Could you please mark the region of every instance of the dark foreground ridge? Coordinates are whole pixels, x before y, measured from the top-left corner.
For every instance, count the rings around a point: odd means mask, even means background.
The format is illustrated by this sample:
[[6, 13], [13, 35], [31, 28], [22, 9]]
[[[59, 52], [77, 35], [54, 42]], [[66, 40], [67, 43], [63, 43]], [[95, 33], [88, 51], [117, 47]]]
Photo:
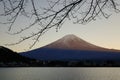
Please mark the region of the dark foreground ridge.
[[0, 67], [11, 67], [24, 66], [29, 66], [30, 62], [36, 61], [33, 59], [31, 59], [27, 57], [19, 55], [18, 53], [14, 52], [11, 50], [2, 46], [0, 46]]

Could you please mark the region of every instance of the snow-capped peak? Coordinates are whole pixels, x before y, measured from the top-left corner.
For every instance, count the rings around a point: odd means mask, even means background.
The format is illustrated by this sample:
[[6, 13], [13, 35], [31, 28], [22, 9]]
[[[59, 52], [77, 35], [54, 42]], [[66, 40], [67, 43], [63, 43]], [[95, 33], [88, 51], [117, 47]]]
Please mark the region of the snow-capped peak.
[[103, 51], [107, 51], [110, 49], [103, 48], [90, 43], [72, 34], [68, 35], [67, 35], [60, 39], [48, 45], [44, 46], [44, 48], [51, 48], [62, 49], [66, 49], [79, 50], [92, 50]]

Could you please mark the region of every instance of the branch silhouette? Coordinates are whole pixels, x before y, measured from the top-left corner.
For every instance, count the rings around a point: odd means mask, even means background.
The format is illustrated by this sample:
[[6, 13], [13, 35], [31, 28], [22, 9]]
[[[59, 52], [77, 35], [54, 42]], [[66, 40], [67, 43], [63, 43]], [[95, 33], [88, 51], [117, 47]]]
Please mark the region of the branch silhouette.
[[[6, 44], [9, 45], [14, 45], [19, 44], [25, 41], [34, 37], [34, 40], [31, 46], [29, 47], [31, 48], [38, 42], [40, 37], [45, 33], [51, 29], [55, 27], [57, 32], [61, 27], [63, 23], [67, 20], [73, 20], [73, 23], [77, 23], [84, 24], [89, 23], [89, 22], [97, 19], [97, 17], [103, 17], [107, 19], [108, 18], [109, 18], [111, 11], [116, 12], [120, 12], [119, 7], [118, 1], [116, 0], [53, 0], [47, 0], [48, 5], [47, 6], [47, 7], [40, 8], [37, 7], [36, 2], [35, 0], [0, 0], [0, 5], [3, 9], [3, 13], [0, 14], [0, 16], [5, 17], [12, 17], [9, 19], [7, 19], [7, 22], [0, 22], [2, 24], [9, 24], [8, 32], [9, 31], [14, 28], [13, 27], [14, 23], [15, 25], [16, 19], [19, 19], [19, 15], [22, 15], [29, 19], [31, 17], [29, 16], [34, 17], [33, 22], [24, 28], [20, 28], [22, 29], [14, 33], [9, 33], [12, 35], [14, 35], [21, 34], [21, 33], [30, 29], [36, 25], [39, 25], [39, 30], [26, 37], [22, 37], [18, 42], [10, 44]], [[30, 4], [30, 10], [28, 11], [27, 12], [28, 4]], [[42, 10], [41, 12], [39, 11]]]

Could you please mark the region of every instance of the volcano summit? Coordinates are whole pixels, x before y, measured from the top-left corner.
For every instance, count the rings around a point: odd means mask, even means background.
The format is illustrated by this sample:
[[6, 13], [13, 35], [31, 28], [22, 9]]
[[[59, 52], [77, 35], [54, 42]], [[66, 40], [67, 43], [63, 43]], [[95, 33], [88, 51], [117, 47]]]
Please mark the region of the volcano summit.
[[44, 48], [48, 48], [61, 49], [77, 50], [83, 50], [96, 51], [116, 51], [114, 50], [105, 48], [97, 46], [86, 41], [72, 34], [68, 35], [67, 35], [60, 39], [48, 45], [44, 46]]

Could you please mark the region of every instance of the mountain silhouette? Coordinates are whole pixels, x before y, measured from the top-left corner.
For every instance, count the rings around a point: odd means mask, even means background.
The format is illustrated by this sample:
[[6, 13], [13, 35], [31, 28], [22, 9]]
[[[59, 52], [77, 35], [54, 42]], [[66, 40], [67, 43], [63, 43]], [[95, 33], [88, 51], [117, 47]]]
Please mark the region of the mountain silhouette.
[[67, 35], [60, 39], [52, 43], [45, 46], [43, 47], [45, 48], [49, 48], [62, 49], [78, 50], [86, 50], [99, 51], [114, 51], [112, 52], [117, 51], [119, 50], [117, 50], [109, 49], [97, 46], [86, 41], [72, 34], [68, 34], [70, 35]]
[[5, 47], [1, 46], [0, 47], [0, 62], [7, 62], [5, 63], [12, 62], [28, 62], [32, 59], [30, 59], [26, 57], [22, 56], [16, 52], [13, 51]]
[[120, 60], [120, 51], [118, 50], [114, 50], [100, 47], [87, 42], [79, 38], [74, 35], [68, 35], [52, 43], [47, 45], [40, 48], [25, 52], [19, 53], [23, 56], [25, 56], [33, 59], [42, 60], [48, 61], [52, 60], [52, 61], [56, 60], [65, 61], [74, 61], [78, 60], [76, 61], [83, 60], [95, 60], [93, 61], [100, 60]]

